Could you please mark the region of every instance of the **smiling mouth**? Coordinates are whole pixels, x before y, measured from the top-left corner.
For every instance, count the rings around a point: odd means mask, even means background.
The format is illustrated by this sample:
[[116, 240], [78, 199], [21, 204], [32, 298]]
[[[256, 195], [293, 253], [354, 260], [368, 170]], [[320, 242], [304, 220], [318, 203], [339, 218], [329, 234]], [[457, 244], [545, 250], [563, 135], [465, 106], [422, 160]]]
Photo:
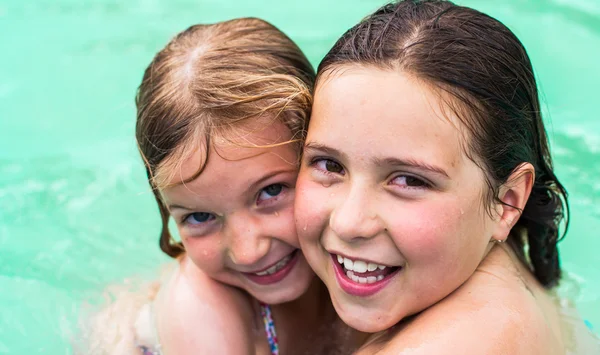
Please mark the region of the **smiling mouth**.
[[336, 254], [331, 254], [333, 264], [335, 271], [337, 281], [341, 288], [346, 292], [353, 295], [364, 297], [369, 296], [377, 292], [386, 286], [391, 279], [402, 269], [402, 266], [388, 266], [356, 259], [352, 259]]
[[394, 267], [358, 260], [353, 260], [336, 254], [335, 257], [342, 268], [346, 277], [356, 283], [365, 284], [372, 284], [383, 280], [400, 269], [400, 267]]
[[299, 258], [300, 253], [298, 248], [291, 253], [281, 259], [273, 265], [259, 272], [251, 273], [241, 273], [247, 278], [255, 283], [262, 285], [266, 285], [275, 283], [280, 281], [284, 279], [291, 271], [293, 269]]
[[254, 273], [254, 275], [258, 276], [262, 276], [271, 275], [275, 273], [285, 267], [289, 262], [295, 254], [295, 252], [294, 252], [279, 260], [276, 264], [261, 272]]

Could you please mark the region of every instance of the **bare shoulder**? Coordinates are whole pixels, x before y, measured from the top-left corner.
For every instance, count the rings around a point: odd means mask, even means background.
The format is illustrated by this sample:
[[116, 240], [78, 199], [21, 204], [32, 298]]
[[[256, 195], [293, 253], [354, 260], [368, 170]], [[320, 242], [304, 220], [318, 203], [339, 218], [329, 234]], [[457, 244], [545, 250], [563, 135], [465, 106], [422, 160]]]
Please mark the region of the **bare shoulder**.
[[131, 279], [126, 282], [110, 285], [102, 292], [106, 302], [98, 310], [94, 307], [83, 307], [79, 324], [79, 331], [72, 344], [74, 354], [99, 355], [109, 354], [114, 355], [124, 355], [139, 354], [139, 350], [135, 346], [136, 336], [133, 325], [141, 309], [155, 298], [157, 292], [160, 287], [160, 281], [149, 282], [139, 279]]
[[361, 354], [389, 353], [418, 355], [423, 354], [513, 354], [517, 355], [544, 354], [564, 354], [564, 346], [552, 329], [551, 321], [545, 313], [545, 309], [515, 271], [505, 267], [497, 268], [492, 264], [479, 269], [465, 284], [437, 304], [431, 307], [404, 324], [399, 325], [384, 335], [380, 335], [365, 347]]
[[245, 294], [238, 290], [216, 282], [205, 275], [190, 262], [183, 258], [180, 263], [159, 293], [154, 305], [155, 309], [156, 325], [163, 353], [168, 354], [228, 353], [243, 354], [250, 354], [254, 352], [254, 330], [252, 305], [249, 299]]

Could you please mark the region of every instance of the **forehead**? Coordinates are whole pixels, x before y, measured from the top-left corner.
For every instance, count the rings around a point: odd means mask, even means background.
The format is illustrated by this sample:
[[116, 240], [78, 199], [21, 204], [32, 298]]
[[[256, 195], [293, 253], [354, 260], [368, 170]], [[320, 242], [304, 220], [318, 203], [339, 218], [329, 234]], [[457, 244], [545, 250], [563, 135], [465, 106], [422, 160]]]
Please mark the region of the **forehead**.
[[349, 67], [339, 72], [326, 75], [317, 87], [307, 141], [332, 142], [345, 145], [346, 152], [358, 157], [364, 155], [379, 155], [414, 157], [453, 166], [463, 158], [461, 140], [462, 132], [460, 123], [450, 110], [445, 109], [442, 94], [420, 80], [396, 70], [392, 71], [358, 67]]
[[[251, 179], [254, 171], [264, 171], [289, 168], [295, 165], [298, 153], [294, 144], [290, 143], [291, 138], [291, 132], [282, 122], [266, 120], [255, 120], [251, 123], [245, 124], [230, 130], [224, 134], [216, 135], [211, 139], [211, 145], [207, 151], [203, 140], [199, 139], [198, 142], [193, 142], [189, 152], [181, 161], [172, 174], [168, 186], [173, 186], [162, 191], [175, 190], [184, 183], [188, 188], [193, 185], [204, 185], [232, 180], [237, 177], [236, 183], [245, 183], [244, 178]], [[187, 182], [203, 169], [200, 175], [191, 182]]]

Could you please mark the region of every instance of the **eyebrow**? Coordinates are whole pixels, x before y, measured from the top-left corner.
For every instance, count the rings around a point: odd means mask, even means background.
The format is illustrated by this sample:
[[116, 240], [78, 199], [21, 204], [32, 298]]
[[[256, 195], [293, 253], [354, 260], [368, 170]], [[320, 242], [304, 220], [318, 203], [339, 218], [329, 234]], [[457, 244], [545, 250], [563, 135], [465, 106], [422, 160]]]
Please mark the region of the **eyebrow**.
[[181, 205], [173, 204], [167, 206], [168, 210], [177, 209], [181, 209], [190, 211], [193, 210], [189, 208]]
[[[402, 159], [391, 157], [386, 157], [382, 158], [376, 157], [371, 160], [377, 167], [389, 166], [412, 167], [417, 169], [426, 171], [449, 178], [448, 173], [440, 167], [429, 164], [413, 159]], [[337, 157], [346, 158], [348, 155], [334, 148], [326, 146], [322, 144], [314, 142], [310, 142], [305, 145], [304, 150], [313, 153], [322, 152]]]
[[[245, 192], [247, 193], [251, 193], [255, 190], [262, 184], [266, 181], [276, 176], [289, 173], [292, 173], [296, 170], [293, 168], [282, 168], [284, 169], [279, 169], [268, 173], [258, 179], [249, 185]], [[190, 211], [198, 210], [195, 208], [190, 208], [182, 205], [176, 204], [171, 204], [166, 207], [170, 210], [173, 209], [180, 209]]]
[[424, 163], [414, 159], [401, 159], [389, 157], [387, 158], [374, 158], [373, 160], [375, 165], [380, 166], [393, 166], [412, 167], [421, 170], [428, 171], [432, 173], [437, 174], [449, 178], [449, 176], [444, 169], [430, 164]]
[[345, 158], [347, 155], [340, 151], [334, 148], [326, 146], [322, 144], [314, 142], [310, 142], [305, 144], [304, 148], [304, 152], [310, 152], [314, 154], [319, 152], [334, 156]]

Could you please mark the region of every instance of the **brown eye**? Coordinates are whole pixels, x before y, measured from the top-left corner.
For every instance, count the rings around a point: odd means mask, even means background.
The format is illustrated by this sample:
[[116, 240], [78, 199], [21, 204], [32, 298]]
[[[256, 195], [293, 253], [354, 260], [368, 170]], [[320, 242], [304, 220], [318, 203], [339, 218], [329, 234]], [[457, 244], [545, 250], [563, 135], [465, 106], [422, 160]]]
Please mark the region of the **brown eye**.
[[341, 165], [336, 162], [330, 160], [326, 160], [325, 165], [326, 170], [330, 172], [338, 173], [342, 173], [343, 171], [343, 169]]
[[392, 183], [399, 186], [403, 187], [420, 188], [424, 188], [429, 187], [428, 183], [416, 177], [408, 175], [400, 175], [402, 176], [398, 176], [392, 180]]
[[417, 187], [421, 187], [426, 186], [426, 183], [423, 181], [417, 178], [410, 176], [406, 176], [406, 185], [408, 186]]
[[342, 166], [338, 163], [332, 160], [326, 159], [319, 159], [313, 162], [314, 166], [319, 170], [329, 173], [340, 174], [344, 175], [344, 170]]

